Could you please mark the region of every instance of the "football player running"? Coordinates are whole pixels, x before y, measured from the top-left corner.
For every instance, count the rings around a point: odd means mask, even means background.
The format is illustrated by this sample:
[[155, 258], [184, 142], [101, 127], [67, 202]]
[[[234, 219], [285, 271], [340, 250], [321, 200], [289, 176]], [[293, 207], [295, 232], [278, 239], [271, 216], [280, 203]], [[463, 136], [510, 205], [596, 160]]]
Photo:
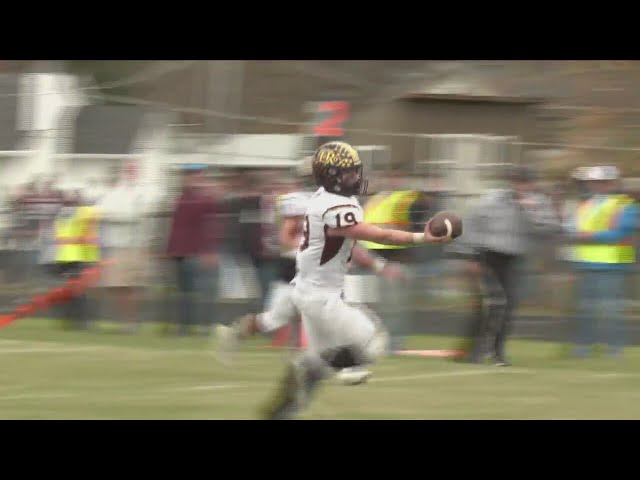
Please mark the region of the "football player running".
[[[230, 365], [233, 353], [239, 348], [241, 341], [256, 333], [270, 334], [289, 324], [293, 325], [299, 322], [300, 314], [291, 298], [294, 287], [292, 283], [296, 273], [296, 254], [302, 241], [303, 221], [310, 196], [315, 195], [313, 191], [301, 189], [284, 195], [279, 198], [278, 211], [281, 221], [279, 232], [279, 241], [282, 251], [279, 263], [279, 279], [271, 291], [268, 311], [257, 314], [246, 314], [235, 321], [229, 326], [217, 325], [215, 329], [216, 355], [222, 364]], [[360, 367], [344, 368], [336, 373], [338, 380], [347, 385], [356, 385], [366, 382], [372, 374], [368, 369]], [[371, 268], [390, 278], [401, 278], [403, 274], [398, 267], [375, 262], [366, 257], [362, 266]], [[302, 161], [297, 172], [299, 178], [306, 187], [313, 180], [312, 169], [312, 156]]]
[[362, 368], [372, 364], [387, 351], [388, 336], [381, 322], [365, 309], [349, 305], [344, 300], [342, 291], [351, 260], [380, 272], [389, 269], [394, 276], [398, 270], [379, 259], [372, 257], [365, 249], [355, 246], [358, 240], [394, 245], [433, 243], [443, 243], [451, 240], [450, 236], [434, 237], [429, 232], [429, 221], [421, 234], [392, 229], [385, 229], [363, 222], [363, 211], [356, 196], [364, 193], [366, 183], [363, 178], [363, 166], [356, 149], [347, 143], [335, 141], [324, 144], [315, 152], [312, 162], [312, 173], [319, 188], [309, 199], [303, 222], [302, 237], [297, 257], [297, 273], [292, 283], [291, 302], [301, 314], [304, 329], [309, 343], [308, 347], [288, 363], [284, 377], [274, 397], [261, 412], [265, 419], [293, 419], [308, 403], [312, 394], [321, 381], [337, 371], [347, 368]]

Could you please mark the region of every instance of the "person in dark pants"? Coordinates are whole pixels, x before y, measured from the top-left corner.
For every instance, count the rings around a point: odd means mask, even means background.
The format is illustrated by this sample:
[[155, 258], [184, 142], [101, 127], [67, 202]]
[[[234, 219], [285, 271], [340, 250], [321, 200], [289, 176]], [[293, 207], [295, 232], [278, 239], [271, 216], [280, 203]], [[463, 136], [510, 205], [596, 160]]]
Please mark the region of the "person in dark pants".
[[[82, 202], [78, 192], [71, 194], [67, 194], [64, 199], [64, 205], [59, 211], [55, 220], [55, 235], [57, 244], [55, 256], [55, 269], [60, 285], [66, 284], [69, 280], [78, 279], [84, 268], [90, 265], [85, 262], [86, 258], [83, 246], [78, 245], [81, 241], [78, 237], [84, 234], [79, 214]], [[86, 292], [75, 294], [62, 304], [60, 310], [64, 328], [75, 329], [89, 329], [89, 315]]]
[[225, 298], [241, 299], [245, 305], [252, 305], [248, 308], [260, 309], [260, 278], [257, 274], [259, 270], [256, 260], [257, 247], [260, 243], [260, 197], [252, 188], [252, 177], [249, 171], [233, 170], [225, 185], [227, 192], [223, 199], [224, 211], [224, 229], [225, 235], [221, 248], [226, 261], [223, 270], [227, 280], [221, 288], [221, 295]]
[[[609, 355], [615, 358], [622, 356], [627, 337], [625, 312], [626, 302], [625, 289], [636, 260], [634, 240], [638, 224], [638, 210], [635, 200], [622, 192], [622, 178], [616, 166], [598, 166], [590, 168], [584, 180], [591, 194], [587, 200], [580, 204], [570, 221], [566, 225], [566, 235], [573, 244], [573, 258], [576, 268], [576, 312], [571, 340], [574, 345], [574, 354], [579, 357], [589, 356], [595, 343], [606, 343]], [[602, 326], [598, 328], [598, 313], [601, 308], [604, 317]]]
[[[87, 293], [83, 293], [75, 295], [61, 306], [61, 314], [66, 328], [81, 329], [88, 329], [90, 325]], [[57, 264], [60, 282], [63, 283], [71, 279], [78, 279], [83, 270], [90, 265], [81, 262], [71, 262]]]
[[541, 234], [557, 232], [560, 228], [559, 220], [549, 200], [535, 190], [535, 175], [528, 167], [518, 166], [508, 173], [509, 188], [492, 192], [481, 199], [465, 220], [465, 237], [453, 248], [468, 259], [466, 270], [478, 282], [477, 299], [467, 331], [465, 360], [475, 363], [481, 363], [488, 357], [498, 366], [510, 365], [506, 352], [506, 341], [511, 330], [513, 313], [516, 306], [516, 292], [519, 283], [518, 266], [530, 249], [534, 240], [539, 242]]
[[[476, 330], [473, 336], [476, 342], [472, 351], [471, 361], [476, 362], [482, 361], [484, 355], [488, 353], [497, 365], [509, 365], [505, 352], [506, 339], [511, 330], [513, 314], [517, 298], [516, 291], [519, 283], [516, 274], [521, 255], [509, 254], [493, 251], [486, 251], [478, 254], [478, 260], [481, 265], [481, 280], [485, 290], [486, 298], [480, 306], [481, 310], [477, 311]], [[486, 335], [486, 340], [482, 337]]]
[[[174, 211], [168, 245], [168, 255], [175, 260], [177, 283], [180, 295], [179, 306], [179, 335], [186, 335], [192, 326], [198, 323], [211, 323], [203, 317], [213, 312], [204, 312], [197, 306], [204, 305], [201, 298], [212, 293], [204, 291], [206, 278], [214, 275], [218, 264], [217, 248], [221, 234], [221, 227], [218, 217], [218, 207], [213, 197], [207, 194], [207, 188], [205, 179], [206, 167], [197, 165], [185, 167], [183, 180], [183, 189]], [[210, 269], [206, 273], [204, 269]]]
[[262, 180], [262, 191], [253, 200], [256, 212], [254, 225], [249, 228], [247, 232], [252, 240], [250, 245], [249, 256], [254, 266], [258, 282], [260, 286], [263, 312], [269, 308], [267, 304], [268, 294], [272, 287], [272, 283], [278, 279], [279, 257], [278, 232], [276, 225], [277, 200], [281, 187], [278, 182], [278, 177], [269, 171]]

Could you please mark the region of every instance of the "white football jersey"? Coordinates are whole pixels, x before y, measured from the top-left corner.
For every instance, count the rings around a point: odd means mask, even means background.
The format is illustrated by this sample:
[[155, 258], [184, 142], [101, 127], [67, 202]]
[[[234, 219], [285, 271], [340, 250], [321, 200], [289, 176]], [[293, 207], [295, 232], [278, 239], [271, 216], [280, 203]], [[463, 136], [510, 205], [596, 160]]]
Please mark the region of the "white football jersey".
[[351, 253], [356, 241], [341, 237], [327, 237], [326, 229], [358, 224], [363, 221], [363, 211], [356, 196], [347, 197], [327, 192], [321, 187], [309, 200], [304, 220], [302, 237], [297, 257], [297, 275], [294, 282], [302, 288], [335, 292], [342, 291], [351, 258]]

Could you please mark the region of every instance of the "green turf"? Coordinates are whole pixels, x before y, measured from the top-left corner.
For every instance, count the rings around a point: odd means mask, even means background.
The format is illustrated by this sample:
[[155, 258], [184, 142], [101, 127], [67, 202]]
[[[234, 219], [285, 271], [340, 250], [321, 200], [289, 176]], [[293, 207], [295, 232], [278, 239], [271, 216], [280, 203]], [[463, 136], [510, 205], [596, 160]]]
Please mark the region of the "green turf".
[[[203, 337], [163, 337], [157, 333], [157, 326], [150, 326], [138, 335], [124, 335], [112, 333], [61, 331], [54, 322], [41, 320], [22, 320], [0, 330], [0, 419], [254, 419], [259, 407], [273, 389], [281, 373], [284, 352], [267, 347], [265, 341], [252, 341], [244, 346], [231, 370], [218, 365], [211, 354], [209, 338]], [[640, 348], [628, 348], [622, 361], [599, 356], [583, 360], [560, 358], [561, 346], [547, 342], [511, 341], [510, 346], [515, 366], [511, 368], [464, 365], [441, 359], [394, 357], [385, 359], [374, 368], [374, 376], [369, 384], [353, 387], [340, 386], [333, 380], [327, 382], [302, 419], [624, 419], [640, 418]], [[407, 348], [453, 348], [455, 340], [443, 337], [414, 337]]]

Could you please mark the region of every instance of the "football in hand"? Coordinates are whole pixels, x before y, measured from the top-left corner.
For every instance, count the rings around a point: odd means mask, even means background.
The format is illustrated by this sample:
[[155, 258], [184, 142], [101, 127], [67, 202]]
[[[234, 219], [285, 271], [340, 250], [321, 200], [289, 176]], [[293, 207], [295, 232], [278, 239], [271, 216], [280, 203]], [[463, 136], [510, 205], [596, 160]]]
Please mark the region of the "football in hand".
[[454, 239], [458, 237], [462, 234], [462, 220], [459, 216], [452, 212], [442, 211], [434, 215], [431, 219], [429, 225], [429, 233], [435, 237], [441, 237], [447, 235], [448, 229], [451, 228], [451, 238]]

